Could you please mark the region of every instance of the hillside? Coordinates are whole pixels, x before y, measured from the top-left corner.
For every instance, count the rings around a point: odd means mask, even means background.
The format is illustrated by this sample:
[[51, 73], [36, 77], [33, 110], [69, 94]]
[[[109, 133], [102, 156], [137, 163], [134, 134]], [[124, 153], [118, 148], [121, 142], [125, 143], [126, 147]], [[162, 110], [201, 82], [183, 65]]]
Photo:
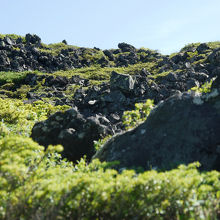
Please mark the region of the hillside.
[[86, 48], [69, 45], [65, 40], [60, 43], [47, 45], [41, 42], [40, 36], [28, 34], [24, 37], [13, 34], [9, 35], [0, 35], [0, 166], [0, 219], [220, 219], [220, 148], [220, 42], [196, 43], [187, 45], [177, 53], [169, 55], [163, 55], [156, 51], [145, 48], [138, 49], [126, 43], [119, 43], [117, 49], [102, 50], [98, 48]]

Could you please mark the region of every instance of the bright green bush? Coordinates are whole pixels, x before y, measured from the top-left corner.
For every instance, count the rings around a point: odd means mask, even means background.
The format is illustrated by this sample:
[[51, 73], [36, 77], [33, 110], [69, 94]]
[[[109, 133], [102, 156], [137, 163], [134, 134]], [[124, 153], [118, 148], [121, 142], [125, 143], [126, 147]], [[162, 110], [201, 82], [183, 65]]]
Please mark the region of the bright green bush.
[[154, 105], [153, 102], [154, 101], [149, 99], [144, 103], [136, 103], [135, 106], [135, 110], [127, 111], [124, 112], [122, 119], [123, 119], [123, 123], [126, 127], [128, 129], [136, 126], [145, 120], [150, 113]]
[[22, 135], [29, 136], [32, 128], [36, 122], [43, 120], [45, 120], [52, 114], [58, 111], [63, 111], [68, 109], [71, 107], [64, 105], [66, 106], [54, 106], [50, 104], [45, 103], [41, 101], [37, 101], [32, 104], [24, 104], [21, 100], [11, 99], [1, 99], [0, 97], [0, 137], [8, 135], [9, 133], [18, 134]]
[[213, 81], [212, 79], [210, 82], [206, 82], [201, 86], [200, 87], [198, 86], [192, 88], [189, 90], [194, 91], [200, 93], [206, 93], [211, 92], [211, 89]]
[[219, 204], [220, 200], [220, 173], [216, 171], [200, 173], [196, 168], [198, 165], [197, 163], [186, 166], [183, 165], [176, 169], [166, 172], [158, 172], [154, 170], [138, 174], [131, 170], [126, 170], [120, 174], [116, 171], [111, 169], [107, 169], [107, 163], [101, 163], [95, 159], [88, 165], [83, 158], [78, 164], [74, 165], [63, 160], [60, 157], [55, 151], [60, 150], [60, 146], [54, 147], [50, 146], [45, 153], [43, 148], [29, 138], [14, 136], [3, 138], [0, 142], [0, 153], [1, 157], [0, 166], [0, 219], [213, 219], [217, 219], [217, 214], [220, 210]]

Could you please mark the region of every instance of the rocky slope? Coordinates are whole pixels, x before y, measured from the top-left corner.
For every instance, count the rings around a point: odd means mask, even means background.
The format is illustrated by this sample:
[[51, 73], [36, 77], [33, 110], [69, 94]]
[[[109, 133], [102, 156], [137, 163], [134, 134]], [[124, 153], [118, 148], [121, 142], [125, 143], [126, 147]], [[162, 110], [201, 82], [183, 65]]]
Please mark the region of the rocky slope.
[[201, 164], [201, 169], [210, 170], [220, 170], [220, 84], [220, 80], [216, 81], [211, 92], [203, 95], [194, 93], [180, 93], [175, 95], [160, 103], [156, 107], [151, 113], [146, 121], [135, 129], [114, 137], [102, 147], [100, 151], [93, 157], [104, 161], [121, 161], [117, 168], [121, 169], [137, 167], [141, 167], [145, 169], [154, 169], [165, 170], [174, 168], [181, 164], [188, 164], [198, 160]]
[[45, 45], [41, 41], [40, 36], [28, 34], [24, 37], [14, 36], [12, 35], [0, 36], [0, 71], [14, 71], [37, 70], [45, 72], [50, 72], [58, 70], [64, 70], [76, 68], [87, 67], [95, 64], [99, 64], [103, 67], [110, 66], [126, 66], [130, 64], [135, 64], [139, 62], [145, 62], [149, 59], [155, 59], [164, 57], [155, 51], [140, 49], [138, 50], [132, 46], [125, 43], [121, 43], [118, 45], [119, 49], [105, 50], [103, 51], [98, 48], [94, 48], [92, 49], [67, 45], [66, 41], [56, 44]]
[[[135, 103], [143, 102], [147, 99], [153, 99], [156, 105], [172, 96], [182, 97], [181, 93], [185, 92], [194, 87], [198, 87], [220, 75], [220, 42], [187, 45], [178, 53], [167, 56], [162, 55], [155, 51], [147, 49], [137, 49], [127, 43], [120, 43], [117, 49], [105, 50], [85, 48], [81, 48], [69, 45], [65, 41], [61, 43], [48, 45], [43, 44], [38, 36], [28, 34], [24, 37], [10, 35], [0, 36], [0, 82], [0, 97], [7, 98], [17, 98], [22, 99], [24, 103], [32, 103], [38, 99], [56, 105], [69, 105], [72, 109], [63, 113], [57, 113], [46, 120], [35, 125], [32, 131], [32, 138], [41, 144], [46, 146], [50, 144], [62, 144], [64, 148], [63, 156], [73, 161], [79, 160], [86, 153], [89, 160], [95, 152], [93, 145], [94, 140], [122, 132], [124, 128], [122, 117], [124, 111], [134, 109]], [[185, 117], [185, 122], [187, 125], [189, 118]], [[188, 106], [183, 99], [182, 104]]]

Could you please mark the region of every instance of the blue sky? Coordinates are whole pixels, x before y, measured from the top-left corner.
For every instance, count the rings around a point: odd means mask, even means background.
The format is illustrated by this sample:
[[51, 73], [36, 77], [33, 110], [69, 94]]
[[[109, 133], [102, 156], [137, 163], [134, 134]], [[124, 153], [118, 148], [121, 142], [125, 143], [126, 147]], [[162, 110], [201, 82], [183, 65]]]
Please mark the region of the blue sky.
[[0, 16], [1, 24], [0, 33], [7, 34], [5, 33], [24, 35], [27, 33], [34, 33], [40, 36], [44, 43], [56, 43], [66, 39], [68, 44], [86, 47], [97, 47], [104, 49], [117, 48], [117, 44], [121, 42], [126, 42], [131, 44], [138, 48], [143, 47], [153, 49], [157, 49], [164, 54], [168, 54], [172, 52], [176, 52], [186, 44], [194, 42], [220, 41], [220, 0], [34, 0], [23, 0], [7, 1], [1, 1], [1, 11]]

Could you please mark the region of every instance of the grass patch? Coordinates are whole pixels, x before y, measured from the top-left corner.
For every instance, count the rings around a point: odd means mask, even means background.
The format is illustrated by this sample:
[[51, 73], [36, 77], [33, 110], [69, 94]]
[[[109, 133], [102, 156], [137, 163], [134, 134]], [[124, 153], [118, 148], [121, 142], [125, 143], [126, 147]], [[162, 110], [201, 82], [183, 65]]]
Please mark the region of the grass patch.
[[16, 39], [21, 38], [24, 44], [25, 42], [25, 37], [19, 35], [13, 34], [0, 34], [0, 39], [5, 39], [3, 38], [8, 37], [14, 40], [18, 40]]
[[25, 78], [28, 73], [31, 73], [27, 71], [23, 71], [25, 72], [0, 72], [0, 85], [6, 84], [7, 83], [11, 83], [20, 84], [24, 78]]

